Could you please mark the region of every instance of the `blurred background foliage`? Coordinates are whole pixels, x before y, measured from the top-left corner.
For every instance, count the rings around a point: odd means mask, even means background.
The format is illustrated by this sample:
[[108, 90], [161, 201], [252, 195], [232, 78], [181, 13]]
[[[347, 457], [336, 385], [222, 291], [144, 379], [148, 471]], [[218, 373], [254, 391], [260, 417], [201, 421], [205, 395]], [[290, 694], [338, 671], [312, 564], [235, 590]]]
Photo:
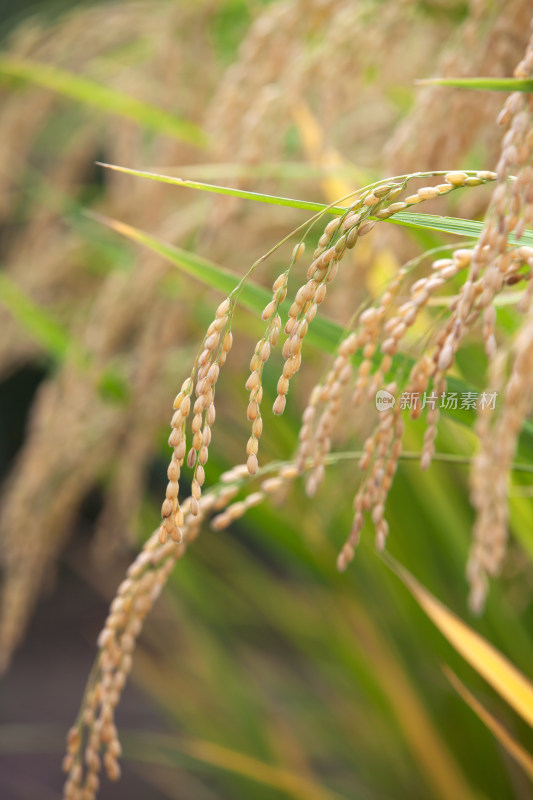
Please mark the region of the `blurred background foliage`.
[[[164, 495], [171, 404], [221, 298], [156, 254], [116, 236], [86, 212], [104, 213], [240, 273], [307, 216], [301, 211], [212, 196], [112, 173], [95, 166], [97, 160], [327, 203], [373, 178], [424, 169], [493, 168], [500, 141], [494, 122], [502, 96], [413, 87], [413, 79], [438, 74], [509, 76], [527, 41], [530, 9], [524, 0], [510, 2], [259, 0], [185, 3], [180, 0], [133, 2], [2, 4], [0, 72], [0, 425], [2, 596], [0, 644], [5, 673], [0, 744], [3, 798], [58, 797], [63, 736], [79, 704], [106, 606], [139, 545], [157, 524], [160, 499]], [[125, 751], [122, 783], [102, 787], [101, 798], [297, 798], [303, 800], [531, 797], [530, 780], [442, 673], [446, 664], [527, 751], [533, 744], [530, 728], [441, 635], [402, 582], [374, 550], [370, 525], [349, 572], [338, 575], [335, 558], [351, 524], [351, 501], [359, 479], [354, 461], [332, 466], [317, 497], [308, 500], [299, 482], [272, 505], [258, 507], [224, 533], [206, 530], [179, 564], [136, 650], [132, 683], [117, 714]], [[468, 500], [468, 466], [438, 461], [423, 475], [415, 462], [403, 461], [389, 499], [390, 551], [423, 585], [529, 675], [533, 652], [530, 483], [523, 473], [511, 486], [512, 534], [505, 572], [493, 585], [481, 619], [468, 617], [464, 574], [473, 515]], [[447, 240], [433, 233], [414, 236], [384, 226], [345, 266], [323, 312], [343, 325], [362, 300], [377, 292], [405, 259]], [[248, 430], [244, 384], [249, 358], [263, 323], [244, 309], [235, 320], [236, 345], [217, 387], [217, 423], [209, 460], [208, 484], [244, 458]], [[305, 398], [327, 364], [325, 354], [309, 346], [283, 418], [266, 413], [262, 459], [287, 458], [294, 452]], [[448, 200], [431, 201], [428, 212], [478, 217], [489, 195], [483, 187]], [[470, 456], [476, 447], [471, 430], [444, 419], [436, 450]], [[457, 373], [479, 388], [483, 387], [485, 359], [473, 340], [463, 351]], [[292, 243], [264, 264], [255, 278], [266, 287], [288, 262]], [[352, 421], [351, 448], [358, 450], [371, 422], [366, 414]], [[265, 409], [276, 395], [277, 362], [265, 375]], [[420, 450], [423, 424], [408, 428], [408, 448]], [[513, 332], [513, 311], [501, 312], [502, 336]]]

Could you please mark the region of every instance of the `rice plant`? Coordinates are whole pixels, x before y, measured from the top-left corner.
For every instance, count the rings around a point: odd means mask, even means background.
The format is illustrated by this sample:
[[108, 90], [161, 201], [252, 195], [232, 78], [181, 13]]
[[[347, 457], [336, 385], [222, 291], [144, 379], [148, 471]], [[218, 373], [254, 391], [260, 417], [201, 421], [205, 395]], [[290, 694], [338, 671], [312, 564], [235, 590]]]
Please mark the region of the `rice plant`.
[[[88, 37], [84, 75], [53, 62], [38, 28], [21, 29], [0, 65], [7, 82], [6, 130], [20, 123], [19, 82], [41, 97], [45, 136], [51, 95], [117, 115], [95, 166], [106, 191], [87, 204], [70, 186], [102, 135], [84, 118], [60, 180], [32, 175], [28, 229], [54, 250], [49, 267], [34, 277], [22, 266], [32, 254], [28, 240], [13, 243], [0, 287], [7, 312], [4, 370], [44, 352], [57, 365], [40, 390], [25, 444], [5, 486], [1, 525], [5, 578], [0, 633], [5, 668], [22, 638], [42, 581], [58, 556], [86, 490], [106, 474], [106, 498], [95, 535], [95, 560], [137, 545], [132, 526], [143, 543], [113, 597], [77, 719], [67, 735], [65, 800], [96, 798], [103, 771], [112, 782], [120, 778], [121, 732], [115, 716], [128, 678], [140, 660], [139, 680], [185, 731], [179, 742], [142, 740], [133, 753], [179, 751], [234, 778], [214, 778], [214, 796], [248, 796], [250, 779], [255, 797], [390, 797], [407, 794], [421, 797], [528, 796], [523, 776], [533, 776], [527, 728], [533, 720], [533, 688], [519, 667], [527, 668], [530, 583], [524, 566], [519, 604], [505, 575], [511, 526], [524, 553], [530, 554], [531, 389], [532, 148], [533, 43], [525, 38], [526, 3], [517, 3], [484, 15], [474, 6], [459, 27], [449, 9], [450, 53], [442, 56], [442, 79], [432, 80], [390, 136], [383, 163], [354, 167], [330, 145], [328, 107], [341, 117], [356, 102], [373, 122], [391, 115], [381, 77], [356, 101], [341, 80], [358, 57], [371, 75], [370, 46], [354, 55], [350, 31], [394, 53], [400, 10], [387, 3], [381, 20], [377, 4], [303, 4], [294, 0], [258, 9], [220, 81], [214, 54], [202, 78], [211, 101], [205, 121], [167, 111], [162, 98], [145, 100], [98, 81], [103, 69]], [[207, 592], [219, 556], [224, 564], [220, 592], [232, 611], [219, 607], [215, 622], [241, 648], [233, 616], [253, 620], [254, 603], [291, 649], [290, 668], [321, 676], [319, 696], [331, 705], [330, 719], [298, 696], [298, 682], [255, 643], [231, 658], [210, 633], [203, 652], [225, 683], [201, 677], [188, 702], [182, 677], [190, 687], [202, 645], [174, 609], [179, 596], [193, 609], [194, 585]], [[58, 53], [83, 40], [83, 25], [110, 15], [110, 41], [120, 49], [150, 11], [151, 3], [114, 12], [106, 5], [79, 11], [57, 27]], [[444, 675], [465, 704], [451, 725], [432, 707], [447, 690], [414, 689], [429, 670], [406, 665], [421, 644], [448, 664]], [[171, 407], [166, 476], [157, 524], [146, 539], [153, 510], [143, 510], [144, 468], [155, 452], [164, 410]], [[487, 47], [501, 41], [499, 67], [507, 71], [509, 29], [526, 50], [510, 78], [464, 78], [465, 48], [481, 20], [487, 36], [470, 54], [476, 70], [487, 66]], [[142, 647], [153, 607], [166, 586], [171, 616], [188, 643], [183, 658], [155, 634], [152, 655]], [[73, 251], [71, 236], [49, 219], [56, 208], [77, 237], [86, 235], [104, 274], [80, 272], [85, 289], [65, 281]], [[453, 733], [457, 719], [476, 730], [470, 708], [496, 739], [468, 741], [473, 765], [490, 748], [499, 754], [488, 775], [465, 762]], [[297, 199], [277, 187], [299, 172], [314, 181], [325, 202]], [[475, 669], [464, 680], [486, 680], [496, 692], [490, 703], [480, 702], [458, 677], [464, 658]], [[306, 161], [282, 161], [282, 130], [297, 135]], [[419, 70], [436, 31], [431, 15], [421, 24], [427, 39], [405, 70]], [[178, 3], [147, 33], [148, 41], [187, 16]], [[327, 608], [319, 633], [305, 605], [298, 574], [313, 594], [312, 608]], [[195, 12], [196, 25], [209, 20], [214, 32], [233, 31], [201, 4]], [[180, 164], [180, 178], [142, 163], [146, 147], [152, 162]], [[491, 103], [509, 92], [498, 118], [501, 142], [494, 138]], [[262, 686], [255, 692], [238, 685], [249, 663]], [[159, 138], [132, 144], [131, 124], [156, 132]], [[447, 607], [465, 602], [478, 617], [466, 623]], [[222, 738], [225, 702], [236, 715], [236, 729]], [[202, 533], [207, 542], [197, 563], [188, 547]], [[361, 725], [368, 714], [377, 728], [363, 747]], [[232, 175], [231, 187], [197, 179], [203, 175]], [[449, 643], [439, 640], [413, 606], [413, 599]], [[397, 164], [411, 168], [414, 145], [417, 169], [387, 178]], [[188, 796], [187, 779], [182, 785], [164, 789], [172, 797]], [[447, 169], [433, 149], [444, 135]], [[347, 714], [334, 681], [347, 682]], [[251, 537], [249, 551], [234, 539], [233, 530]], [[306, 98], [309, 87], [319, 94], [318, 114]], [[195, 93], [183, 90], [183, 107], [194, 108]], [[477, 133], [483, 142], [483, 164], [472, 146]], [[402, 628], [394, 607], [416, 620]], [[288, 708], [288, 724], [275, 707], [282, 696]], [[470, 516], [462, 473], [469, 466]], [[41, 533], [33, 539], [19, 535], [34, 524]], [[443, 120], [444, 91], [455, 98]], [[364, 161], [366, 140], [351, 142]], [[400, 6], [416, 20], [418, 3]], [[190, 289], [183, 276], [193, 276], [202, 289]], [[464, 569], [468, 586], [451, 584]], [[510, 727], [504, 700], [517, 715]], [[464, 109], [476, 119], [465, 130]], [[265, 706], [252, 724], [254, 703]], [[237, 580], [237, 601], [226, 584]], [[443, 558], [445, 578], [432, 561]], [[479, 168], [462, 168], [468, 155]], [[207, 164], [194, 163], [203, 150]]]

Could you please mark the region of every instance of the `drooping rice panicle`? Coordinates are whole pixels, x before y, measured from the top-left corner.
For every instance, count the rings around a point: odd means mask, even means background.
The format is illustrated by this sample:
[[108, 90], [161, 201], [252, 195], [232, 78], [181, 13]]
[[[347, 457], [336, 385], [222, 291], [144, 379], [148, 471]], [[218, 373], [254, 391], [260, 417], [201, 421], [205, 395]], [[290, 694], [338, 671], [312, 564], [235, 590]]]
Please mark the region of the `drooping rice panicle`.
[[305, 251], [305, 246], [304, 242], [299, 242], [293, 249], [291, 262], [287, 270], [278, 276], [274, 282], [272, 299], [263, 310], [262, 319], [268, 322], [266, 331], [263, 336], [257, 343], [250, 364], [251, 371], [246, 383], [246, 387], [250, 392], [250, 396], [247, 411], [247, 416], [252, 425], [252, 433], [247, 443], [247, 463], [250, 474], [254, 475], [258, 468], [258, 447], [263, 428], [263, 423], [260, 410], [263, 391], [262, 386], [262, 375], [264, 366], [271, 354], [271, 350], [277, 345], [282, 324], [279, 309], [286, 296], [288, 278], [292, 267]]
[[[303, 340], [320, 304], [324, 301], [328, 286], [336, 277], [339, 265], [346, 252], [354, 247], [358, 239], [371, 232], [379, 220], [387, 219], [400, 211], [461, 187], [478, 185], [495, 179], [495, 173], [482, 171], [469, 173], [457, 172], [444, 173], [444, 183], [437, 186], [423, 187], [403, 201], [390, 203], [404, 190], [412, 176], [404, 176], [389, 183], [381, 182], [361, 194], [342, 216], [329, 221], [319, 241], [307, 273], [308, 282], [300, 287], [290, 308], [284, 331], [287, 336], [283, 346], [284, 366], [278, 385], [278, 394], [273, 407], [275, 415], [283, 413], [291, 378], [300, 369]], [[392, 298], [385, 292], [383, 303], [387, 304]], [[391, 294], [395, 289], [395, 280], [390, 288]], [[398, 285], [403, 277], [402, 273], [397, 277]], [[377, 383], [383, 377], [379, 375], [375, 378]]]
[[[518, 438], [524, 422], [533, 407], [533, 284], [529, 279], [517, 308], [524, 313], [524, 321], [510, 347], [504, 343], [495, 352], [490, 362], [488, 386], [485, 395], [486, 401], [478, 407], [476, 430], [479, 440], [479, 451], [475, 458], [471, 474], [471, 500], [477, 514], [473, 530], [473, 539], [466, 573], [470, 584], [470, 607], [478, 613], [483, 609], [487, 593], [487, 578], [499, 575], [505, 554], [508, 535], [508, 488], [509, 476]], [[517, 269], [524, 264], [526, 255], [529, 271], [522, 277], [530, 277], [533, 266], [533, 250], [529, 248], [517, 248], [508, 270], [510, 280], [517, 278]]]
[[[179, 502], [179, 480], [186, 453], [186, 421], [192, 409], [194, 413], [191, 424], [192, 444], [187, 455], [187, 466], [193, 470], [190, 506], [191, 514], [197, 515], [202, 486], [205, 480], [205, 465], [208, 459], [208, 450], [211, 439], [211, 430], [216, 414], [214, 400], [216, 383], [222, 366], [232, 345], [231, 323], [232, 303], [228, 297], [218, 307], [213, 322], [209, 325], [203, 344], [203, 348], [196, 360], [191, 376], [185, 380], [173, 403], [175, 411], [171, 421], [172, 432], [169, 438], [169, 445], [174, 449], [167, 473], [169, 481], [166, 491], [166, 496], [161, 509], [162, 523], [159, 530], [159, 541], [164, 545], [169, 534], [177, 543], [182, 540], [183, 515]], [[196, 396], [193, 402], [193, 390]]]
[[159, 596], [178, 560], [185, 554], [187, 547], [199, 534], [202, 521], [214, 511], [223, 509], [234, 497], [239, 487], [230, 485], [202, 495], [198, 501], [197, 515], [192, 513], [192, 497], [187, 498], [180, 507], [183, 515], [182, 539], [179, 543], [171, 539], [161, 544], [158, 530], [152, 535], [128, 570], [125, 580], [119, 586], [104, 627], [98, 638], [99, 655], [92, 672], [77, 722], [67, 735], [67, 752], [63, 764], [67, 777], [63, 795], [65, 800], [93, 800], [100, 784], [100, 775], [103, 769], [111, 781], [120, 778], [120, 768], [118, 762], [121, 752], [115, 720], [115, 713], [132, 666], [132, 656], [145, 619]]

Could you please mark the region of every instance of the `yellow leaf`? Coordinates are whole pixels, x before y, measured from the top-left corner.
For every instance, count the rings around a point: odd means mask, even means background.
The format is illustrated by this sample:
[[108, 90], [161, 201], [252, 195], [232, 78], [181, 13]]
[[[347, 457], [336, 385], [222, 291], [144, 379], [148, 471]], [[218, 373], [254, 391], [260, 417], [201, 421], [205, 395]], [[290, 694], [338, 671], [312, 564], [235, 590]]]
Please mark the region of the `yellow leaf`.
[[400, 266], [398, 258], [391, 248], [381, 248], [375, 255], [372, 262], [372, 268], [367, 275], [366, 284], [372, 296], [378, 297], [381, 294], [396, 275]]
[[[305, 103], [301, 101], [293, 108], [293, 115], [309, 160], [314, 166], [337, 169], [344, 165], [345, 161], [338, 151], [325, 141], [324, 131]], [[338, 177], [332, 176], [322, 179], [322, 185], [328, 202], [334, 202], [354, 191], [357, 187]], [[360, 186], [367, 184], [367, 176], [358, 171], [356, 183]], [[355, 168], [350, 164], [350, 170], [353, 176]]]
[[[301, 101], [293, 108], [293, 115], [301, 137], [306, 154], [311, 164], [318, 167], [331, 168], [336, 171], [343, 166], [348, 169], [346, 160], [326, 139], [324, 131], [306, 103]], [[377, 259], [375, 258], [371, 239], [364, 239], [357, 244], [358, 258], [362, 264], [373, 259], [373, 265], [367, 277], [367, 285], [371, 294], [379, 293], [399, 268], [399, 262], [392, 248], [382, 248]], [[358, 187], [366, 186], [371, 180], [371, 176], [349, 163], [349, 174], [355, 178], [356, 186], [334, 175], [324, 178], [321, 182], [325, 197], [329, 203], [335, 203]]]
[[268, 764], [248, 755], [214, 743], [198, 739], [189, 739], [180, 743], [181, 750], [196, 759], [222, 769], [240, 774], [266, 786], [273, 787], [302, 800], [342, 800], [340, 795], [320, 785], [307, 777], [278, 766]]
[[384, 637], [363, 608], [350, 603], [343, 610], [343, 614], [355, 631], [357, 640], [370, 659], [375, 676], [395, 715], [398, 725], [402, 731], [406, 742], [427, 781], [431, 796], [443, 800], [472, 800], [477, 796], [470, 786], [467, 777], [461, 770], [441, 733], [421, 699], [392, 644]]
[[533, 684], [504, 656], [485, 639], [467, 625], [429, 592], [402, 566], [387, 554], [385, 560], [411, 592], [421, 607], [452, 645], [470, 664], [515, 710], [529, 725], [533, 727]]
[[443, 669], [447, 677], [458, 693], [494, 735], [509, 754], [523, 769], [531, 780], [533, 780], [533, 758], [530, 753], [517, 742], [500, 723], [497, 719], [492, 716], [483, 706], [467, 689], [449, 668], [445, 667]]

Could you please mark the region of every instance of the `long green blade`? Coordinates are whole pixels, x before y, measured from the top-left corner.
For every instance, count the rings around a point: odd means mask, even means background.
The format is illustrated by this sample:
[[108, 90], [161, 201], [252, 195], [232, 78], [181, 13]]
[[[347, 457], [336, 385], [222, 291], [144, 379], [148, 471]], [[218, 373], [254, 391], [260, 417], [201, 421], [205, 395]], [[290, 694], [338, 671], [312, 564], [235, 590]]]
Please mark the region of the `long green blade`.
[[81, 348], [74, 341], [66, 329], [45, 311], [34, 303], [5, 273], [0, 272], [0, 301], [24, 327], [37, 342], [55, 359], [63, 360], [69, 355], [79, 364], [86, 364], [86, 358]]
[[330, 207], [320, 203], [270, 195], [211, 184], [150, 172], [128, 168], [101, 162], [95, 162], [100, 166], [117, 172], [186, 188], [190, 188], [264, 203], [291, 207], [304, 210], [316, 212], [328, 209], [328, 213], [334, 214], [343, 213], [346, 209], [340, 206]]
[[[41, 307], [35, 304], [6, 274], [0, 271], [0, 303], [6, 307], [27, 332], [53, 360], [60, 363], [69, 360], [81, 371], [91, 371], [92, 355], [51, 315]], [[105, 398], [112, 401], [125, 402], [129, 396], [128, 386], [124, 378], [116, 371], [112, 369], [100, 370], [96, 377], [99, 392]]]
[[471, 77], [473, 78], [434, 78], [417, 80], [415, 83], [422, 86], [438, 86], [469, 89], [511, 92], [516, 91], [529, 92], [533, 92], [533, 79], [503, 78]]
[[81, 75], [71, 73], [43, 63], [39, 63], [28, 60], [2, 56], [0, 60], [0, 75], [34, 83], [57, 92], [72, 99], [107, 112], [130, 118], [143, 126], [164, 134], [173, 136], [188, 143], [203, 147], [207, 144], [207, 137], [201, 129], [189, 121], [181, 118], [108, 86], [103, 85]]
[[[435, 215], [406, 212], [399, 212], [386, 221], [412, 228], [427, 229], [438, 232], [477, 239], [481, 232], [484, 223], [476, 220], [447, 217]], [[528, 230], [524, 232], [519, 241], [513, 234], [508, 237], [509, 242], [516, 245], [533, 245], [533, 232]]]
[[[101, 166], [125, 174], [157, 181], [177, 186], [250, 200], [258, 202], [290, 207], [313, 212], [324, 212], [328, 214], [341, 214], [346, 211], [346, 207], [339, 205], [329, 206], [321, 203], [271, 195], [243, 190], [169, 176], [157, 173], [138, 170], [120, 166], [97, 162]], [[384, 221], [416, 229], [422, 229], [472, 238], [477, 238], [482, 230], [483, 223], [471, 220], [410, 212], [399, 212]], [[527, 230], [520, 239], [519, 244], [533, 245], [533, 233]], [[519, 242], [511, 235], [508, 240], [515, 244]]]
[[[194, 253], [166, 243], [130, 225], [92, 213], [91, 217], [131, 240], [146, 246], [172, 263], [185, 273], [227, 296], [235, 289], [241, 279], [237, 274], [214, 263]], [[343, 332], [342, 328], [332, 321], [318, 317], [313, 322], [306, 337], [315, 347], [333, 354]], [[272, 298], [272, 293], [249, 280], [244, 286], [239, 297], [240, 305], [255, 313], [261, 313], [263, 309]], [[290, 304], [286, 300], [282, 307], [282, 311], [287, 313]]]

